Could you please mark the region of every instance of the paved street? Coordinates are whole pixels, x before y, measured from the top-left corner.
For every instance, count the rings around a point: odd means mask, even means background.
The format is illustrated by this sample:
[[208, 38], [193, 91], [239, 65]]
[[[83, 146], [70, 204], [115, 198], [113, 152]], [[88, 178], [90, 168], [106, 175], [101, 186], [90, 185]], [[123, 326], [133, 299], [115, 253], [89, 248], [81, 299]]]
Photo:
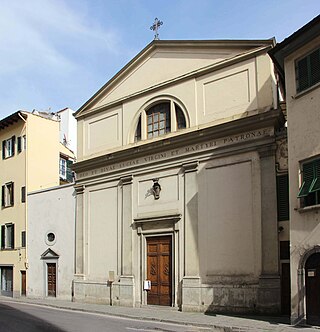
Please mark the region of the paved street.
[[104, 332], [116, 332], [125, 331], [132, 332], [136, 331], [143, 332], [150, 332], [154, 331], [161, 332], [187, 332], [214, 331], [206, 327], [199, 328], [192, 326], [181, 325], [147, 321], [135, 320], [126, 318], [114, 317], [98, 314], [79, 312], [69, 310], [44, 307], [38, 305], [17, 303], [0, 304], [0, 332], [38, 332], [42, 331], [49, 332]]
[[179, 312], [177, 308], [153, 306], [138, 308], [114, 306], [99, 304], [92, 304], [54, 299], [11, 298], [0, 296], [0, 332], [37, 332], [41, 331], [50, 332], [62, 332], [77, 331], [101, 332], [108, 331], [117, 332], [121, 331], [130, 332], [169, 332], [173, 331], [196, 332], [214, 331], [219, 332], [267, 332], [271, 331], [282, 332], [295, 332], [299, 331], [310, 332], [320, 332], [320, 327], [300, 326], [291, 326], [287, 317], [239, 316], [216, 314], [207, 314], [199, 312]]

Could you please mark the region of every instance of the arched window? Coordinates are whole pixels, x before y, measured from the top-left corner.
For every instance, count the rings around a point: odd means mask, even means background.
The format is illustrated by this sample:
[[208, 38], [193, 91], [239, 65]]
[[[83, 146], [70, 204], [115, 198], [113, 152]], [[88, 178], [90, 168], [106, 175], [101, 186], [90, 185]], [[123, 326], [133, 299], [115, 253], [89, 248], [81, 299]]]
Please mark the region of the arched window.
[[180, 129], [186, 128], [186, 119], [184, 114], [182, 110], [178, 104], [172, 101], [161, 101], [144, 110], [140, 114], [136, 129], [135, 136], [135, 141], [139, 141], [142, 139], [148, 139], [160, 136], [170, 132], [176, 131]]

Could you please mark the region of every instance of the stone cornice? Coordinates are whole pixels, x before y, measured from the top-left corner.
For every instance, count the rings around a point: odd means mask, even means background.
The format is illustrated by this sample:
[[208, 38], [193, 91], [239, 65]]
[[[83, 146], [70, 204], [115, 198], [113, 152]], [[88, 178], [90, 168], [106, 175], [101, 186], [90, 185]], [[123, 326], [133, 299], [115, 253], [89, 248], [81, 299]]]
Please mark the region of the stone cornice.
[[134, 223], [137, 224], [141, 224], [149, 222], [156, 222], [167, 221], [176, 222], [180, 220], [181, 218], [181, 214], [179, 213], [176, 213], [172, 214], [165, 214], [157, 216], [141, 217], [134, 218]]
[[178, 135], [150, 142], [145, 141], [143, 144], [129, 146], [123, 149], [85, 160], [74, 163], [72, 169], [78, 173], [84, 171], [117, 163], [132, 159], [138, 158], [149, 154], [160, 153], [163, 151], [170, 150], [192, 144], [197, 144], [205, 141], [209, 139], [213, 140], [247, 131], [263, 128], [271, 127], [276, 129], [284, 124], [284, 118], [281, 110], [271, 110], [266, 112], [247, 117], [241, 118], [236, 120], [210, 127], [183, 133], [182, 132]]

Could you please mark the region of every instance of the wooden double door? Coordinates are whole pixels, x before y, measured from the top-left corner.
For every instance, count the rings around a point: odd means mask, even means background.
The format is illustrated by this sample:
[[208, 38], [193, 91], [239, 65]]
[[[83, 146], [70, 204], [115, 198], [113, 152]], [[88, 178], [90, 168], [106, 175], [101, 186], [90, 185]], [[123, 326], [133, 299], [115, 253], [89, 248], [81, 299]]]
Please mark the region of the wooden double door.
[[151, 237], [147, 239], [147, 279], [151, 281], [151, 288], [147, 294], [147, 303], [151, 305], [157, 305], [172, 306], [172, 236], [160, 236], [158, 237]]
[[315, 253], [309, 257], [306, 263], [305, 268], [305, 275], [306, 295], [306, 299], [307, 323], [311, 325], [320, 325], [320, 253]]

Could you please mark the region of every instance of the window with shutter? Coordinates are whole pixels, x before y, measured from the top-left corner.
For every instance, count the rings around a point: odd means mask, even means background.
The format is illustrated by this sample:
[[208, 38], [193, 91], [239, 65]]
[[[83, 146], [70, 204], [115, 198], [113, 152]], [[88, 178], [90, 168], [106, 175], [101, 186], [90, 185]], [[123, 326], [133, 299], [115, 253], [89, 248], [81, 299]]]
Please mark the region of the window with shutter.
[[297, 197], [301, 199], [302, 206], [309, 206], [313, 205], [320, 204], [320, 159], [309, 162], [302, 165], [302, 183]]
[[10, 137], [12, 138], [3, 141], [2, 144], [2, 155], [3, 159], [6, 159], [11, 157], [14, 156], [15, 152], [15, 136]]
[[15, 235], [14, 228], [14, 224], [10, 223], [1, 226], [1, 249], [14, 249], [14, 239]]
[[289, 187], [288, 174], [284, 174], [284, 175], [277, 176], [277, 209], [278, 221], [282, 221], [289, 220]]
[[301, 92], [314, 85], [320, 82], [320, 48], [311, 53], [296, 62], [296, 82], [297, 92]]
[[67, 181], [69, 182], [73, 182], [73, 172], [71, 168], [71, 167], [73, 163], [71, 160], [67, 160], [67, 175], [66, 173]]
[[6, 183], [6, 184], [2, 186], [2, 207], [6, 207], [13, 206], [14, 204], [14, 183], [12, 182], [8, 183]]

